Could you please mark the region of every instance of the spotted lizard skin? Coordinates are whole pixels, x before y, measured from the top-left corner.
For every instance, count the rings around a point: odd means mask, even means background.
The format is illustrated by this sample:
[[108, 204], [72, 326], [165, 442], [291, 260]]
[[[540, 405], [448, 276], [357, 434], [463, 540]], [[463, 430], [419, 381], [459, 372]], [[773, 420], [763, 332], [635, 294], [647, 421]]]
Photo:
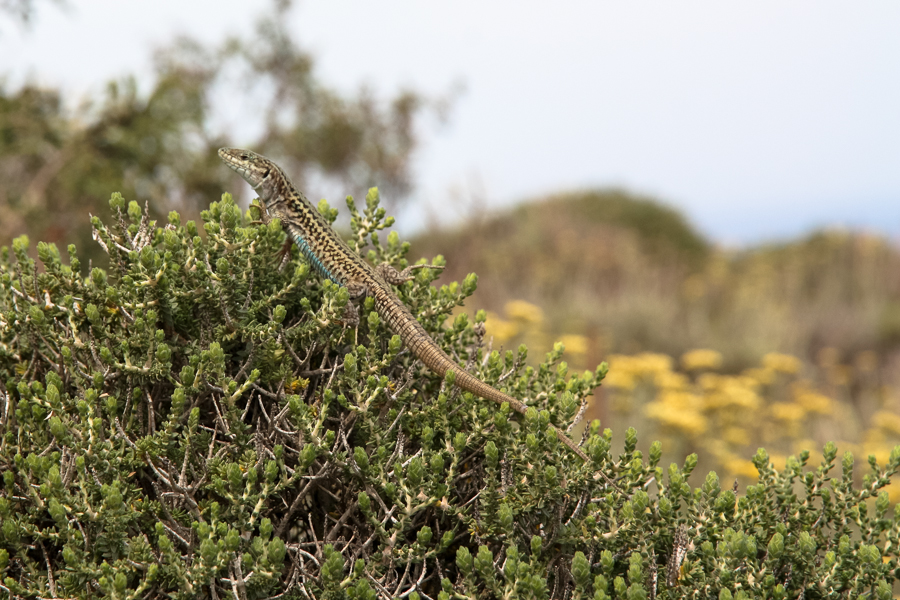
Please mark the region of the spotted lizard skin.
[[[432, 371], [443, 378], [449, 370], [455, 374], [455, 385], [480, 397], [499, 403], [507, 403], [517, 412], [525, 414], [527, 406], [520, 401], [488, 385], [459, 367], [430, 336], [399, 298], [378, 271], [351, 249], [319, 212], [293, 184], [280, 167], [267, 158], [249, 150], [222, 148], [218, 153], [223, 162], [239, 174], [254, 188], [269, 215], [279, 218], [284, 228], [314, 269], [322, 276], [348, 289], [352, 297], [369, 296], [373, 298], [376, 311], [392, 331], [399, 335], [403, 343]], [[563, 432], [555, 428], [560, 441], [586, 461], [588, 455]]]

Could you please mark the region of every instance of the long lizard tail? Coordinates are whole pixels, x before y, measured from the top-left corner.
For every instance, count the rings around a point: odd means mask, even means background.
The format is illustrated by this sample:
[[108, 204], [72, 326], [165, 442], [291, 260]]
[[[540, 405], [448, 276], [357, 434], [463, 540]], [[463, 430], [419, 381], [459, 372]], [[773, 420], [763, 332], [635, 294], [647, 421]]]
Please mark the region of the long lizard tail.
[[[388, 310], [379, 311], [415, 355], [432, 371], [443, 378], [449, 370], [455, 373], [455, 385], [480, 397], [501, 404], [505, 402], [517, 412], [524, 415], [528, 407], [520, 401], [488, 385], [459, 367], [437, 344], [402, 303], [397, 299]], [[557, 427], [551, 425], [560, 441], [585, 461], [590, 460], [582, 448]], [[376, 306], [382, 303], [376, 301]]]
[[[506, 401], [516, 412], [524, 415], [528, 407], [520, 401], [486, 384], [459, 367], [446, 355], [434, 362], [442, 366], [433, 366], [427, 362], [421, 356], [417, 354], [433, 371], [443, 376], [451, 369], [455, 374], [455, 384], [462, 389], [470, 392], [478, 396], [501, 404]], [[564, 432], [555, 426], [551, 425], [556, 433], [559, 440], [584, 460], [588, 462], [588, 455]]]

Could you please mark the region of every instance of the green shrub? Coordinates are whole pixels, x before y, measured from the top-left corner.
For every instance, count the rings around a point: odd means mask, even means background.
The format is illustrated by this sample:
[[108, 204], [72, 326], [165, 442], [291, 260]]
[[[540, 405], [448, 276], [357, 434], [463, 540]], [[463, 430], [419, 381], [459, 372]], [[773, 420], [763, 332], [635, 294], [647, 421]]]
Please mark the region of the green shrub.
[[[38, 244], [40, 267], [29, 257], [23, 237], [0, 257], [0, 471], [0, 593], [10, 597], [213, 598], [501, 598], [748, 598], [889, 597], [897, 572], [900, 523], [882, 489], [900, 465], [900, 448], [854, 487], [853, 456], [844, 455], [839, 476], [830, 478], [838, 450], [828, 444], [821, 467], [811, 468], [804, 453], [777, 474], [762, 449], [755, 458], [760, 482], [741, 492], [721, 488], [714, 472], [696, 489], [688, 484], [697, 456], [663, 470], [659, 442], [640, 452], [634, 430], [626, 432], [624, 454], [611, 456], [612, 432], [592, 422], [585, 443], [592, 464], [584, 464], [561, 446], [549, 424], [567, 428], [605, 373], [605, 365], [582, 375], [569, 374], [558, 344], [538, 368], [524, 367], [525, 348], [503, 354], [483, 348], [483, 314], [442, 327], [447, 315], [475, 289], [475, 277], [440, 288], [431, 287], [435, 271], [423, 268], [398, 293], [445, 349], [480, 377], [535, 407], [524, 418], [453, 388], [424, 370], [363, 300], [358, 331], [343, 324], [347, 291], [317, 278], [297, 257], [281, 270], [276, 255], [285, 238], [278, 223], [256, 224], [226, 196], [204, 213], [204, 235], [173, 213], [162, 228], [118, 194], [112, 196], [114, 226], [93, 219], [96, 240], [109, 255], [110, 268], [81, 275], [74, 246], [65, 266], [53, 244]], [[392, 233], [382, 245], [376, 232], [387, 225], [373, 190], [362, 215], [350, 204], [355, 246], [372, 261], [404, 266], [408, 248]]]

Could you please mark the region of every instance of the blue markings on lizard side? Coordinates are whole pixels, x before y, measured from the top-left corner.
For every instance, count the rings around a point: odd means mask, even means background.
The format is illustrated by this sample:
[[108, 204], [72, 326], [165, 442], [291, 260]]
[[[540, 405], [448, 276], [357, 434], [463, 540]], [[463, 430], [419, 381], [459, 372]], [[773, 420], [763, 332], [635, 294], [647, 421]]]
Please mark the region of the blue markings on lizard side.
[[303, 254], [318, 273], [339, 285], [344, 285], [324, 264], [301, 235], [294, 233], [293, 238], [295, 243]]

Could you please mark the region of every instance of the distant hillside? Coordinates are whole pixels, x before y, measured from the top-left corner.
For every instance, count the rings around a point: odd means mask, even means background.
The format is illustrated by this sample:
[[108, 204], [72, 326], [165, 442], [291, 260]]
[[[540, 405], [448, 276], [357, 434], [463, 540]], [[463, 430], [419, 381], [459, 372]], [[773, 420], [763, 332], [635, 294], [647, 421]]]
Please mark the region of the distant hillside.
[[[887, 358], [900, 342], [900, 253], [885, 240], [867, 234], [823, 231], [794, 242], [733, 252], [713, 248], [677, 211], [651, 199], [612, 189], [555, 195], [521, 205], [478, 223], [469, 223], [450, 230], [429, 231], [413, 241], [413, 255], [443, 254], [449, 263], [443, 281], [459, 280], [471, 271], [479, 274], [479, 289], [469, 307], [493, 310], [495, 322], [516, 318], [505, 311], [510, 300], [525, 301], [542, 309], [540, 351], [562, 335], [583, 336], [585, 365], [593, 365], [611, 352], [657, 351], [677, 356], [688, 350], [703, 347], [715, 348], [725, 354], [726, 368], [740, 369], [755, 363], [765, 352], [782, 351], [813, 358], [824, 347], [846, 356], [870, 349]], [[507, 349], [522, 341], [520, 334], [509, 338], [495, 334]]]

